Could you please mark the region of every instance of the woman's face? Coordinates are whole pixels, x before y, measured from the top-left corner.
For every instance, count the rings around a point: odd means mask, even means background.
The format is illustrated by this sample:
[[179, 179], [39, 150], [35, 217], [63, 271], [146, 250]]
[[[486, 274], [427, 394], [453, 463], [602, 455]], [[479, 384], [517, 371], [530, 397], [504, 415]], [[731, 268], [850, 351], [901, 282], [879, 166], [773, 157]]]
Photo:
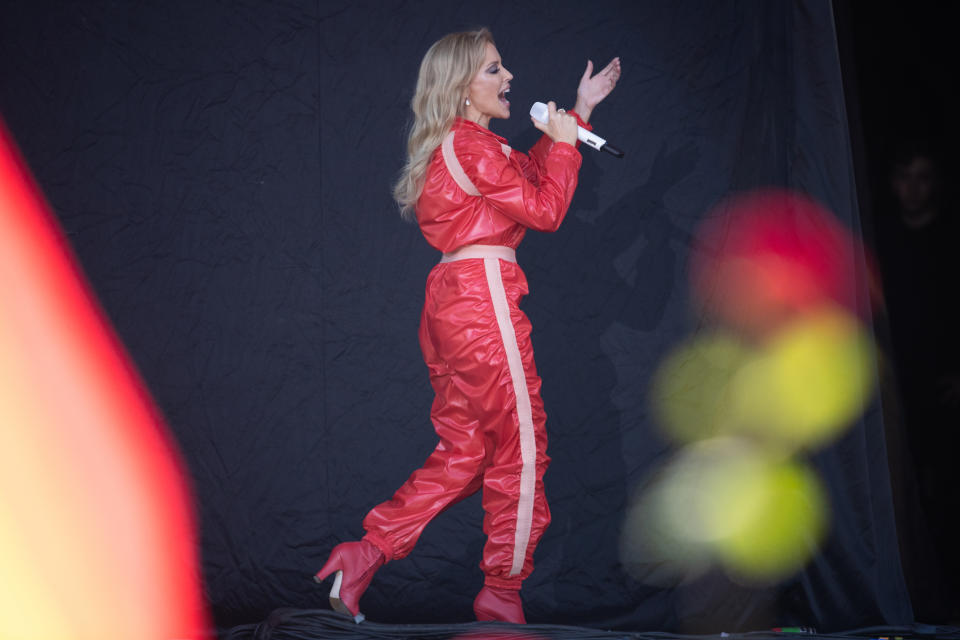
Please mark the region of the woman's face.
[[467, 94], [465, 98], [469, 99], [470, 105], [464, 107], [464, 117], [485, 127], [489, 127], [490, 118], [510, 118], [510, 104], [505, 95], [509, 88], [513, 75], [502, 65], [499, 53], [494, 45], [488, 42], [483, 63], [467, 88]]

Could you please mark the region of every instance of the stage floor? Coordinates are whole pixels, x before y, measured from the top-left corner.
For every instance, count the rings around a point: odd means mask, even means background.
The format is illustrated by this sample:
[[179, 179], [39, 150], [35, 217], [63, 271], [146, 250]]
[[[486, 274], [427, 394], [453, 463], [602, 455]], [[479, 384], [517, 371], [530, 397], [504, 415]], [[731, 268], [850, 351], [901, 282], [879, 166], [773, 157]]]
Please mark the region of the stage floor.
[[551, 625], [529, 625], [521, 626], [499, 623], [482, 623], [478, 622], [446, 625], [393, 625], [367, 621], [356, 625], [351, 619], [326, 609], [277, 609], [264, 622], [235, 627], [222, 636], [226, 640], [312, 640], [317, 639], [356, 640], [622, 640], [709, 640], [718, 639], [731, 640], [744, 639], [755, 640], [882, 639], [923, 640], [927, 639], [960, 640], [960, 627], [953, 627], [918, 624], [898, 627], [874, 627], [829, 633], [763, 630], [741, 633], [719, 633], [707, 635], [686, 635], [658, 632], [607, 631], [582, 627]]

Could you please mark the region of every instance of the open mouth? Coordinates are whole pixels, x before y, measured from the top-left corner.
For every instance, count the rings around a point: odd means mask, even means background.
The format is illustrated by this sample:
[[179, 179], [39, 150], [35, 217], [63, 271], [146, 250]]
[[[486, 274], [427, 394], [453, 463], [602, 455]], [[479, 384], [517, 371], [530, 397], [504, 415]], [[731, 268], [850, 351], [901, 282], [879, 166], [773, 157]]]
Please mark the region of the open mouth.
[[510, 92], [510, 88], [508, 85], [503, 91], [498, 94], [498, 98], [501, 104], [508, 108], [509, 108], [510, 104], [509, 100], [506, 98], [506, 94]]

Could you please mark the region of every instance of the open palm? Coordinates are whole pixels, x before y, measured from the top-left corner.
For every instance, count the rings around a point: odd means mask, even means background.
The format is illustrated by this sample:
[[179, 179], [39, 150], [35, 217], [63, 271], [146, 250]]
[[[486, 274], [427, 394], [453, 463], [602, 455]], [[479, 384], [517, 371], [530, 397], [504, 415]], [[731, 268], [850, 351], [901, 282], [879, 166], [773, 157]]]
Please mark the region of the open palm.
[[588, 60], [586, 69], [580, 81], [577, 91], [577, 102], [591, 110], [608, 95], [614, 88], [621, 75], [621, 68], [619, 56], [610, 61], [606, 67], [595, 75], [591, 75], [593, 70], [593, 62]]

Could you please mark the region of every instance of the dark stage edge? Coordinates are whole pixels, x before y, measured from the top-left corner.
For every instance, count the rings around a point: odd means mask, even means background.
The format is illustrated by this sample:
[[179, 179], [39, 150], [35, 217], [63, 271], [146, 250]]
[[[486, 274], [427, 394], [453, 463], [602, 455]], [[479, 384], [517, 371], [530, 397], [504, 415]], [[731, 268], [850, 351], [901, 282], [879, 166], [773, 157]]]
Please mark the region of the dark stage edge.
[[823, 633], [774, 632], [769, 630], [740, 633], [720, 633], [709, 635], [686, 635], [656, 632], [607, 631], [582, 627], [551, 625], [532, 625], [519, 626], [499, 623], [479, 622], [445, 625], [392, 625], [366, 621], [358, 625], [348, 618], [327, 609], [277, 609], [264, 622], [235, 627], [222, 636], [223, 640], [309, 640], [326, 639], [349, 640], [383, 639], [410, 640], [522, 640], [682, 640], [744, 639], [757, 640], [797, 640], [877, 638], [912, 640], [933, 639], [960, 640], [960, 627], [939, 626], [919, 624], [895, 627], [872, 627], [843, 632]]

